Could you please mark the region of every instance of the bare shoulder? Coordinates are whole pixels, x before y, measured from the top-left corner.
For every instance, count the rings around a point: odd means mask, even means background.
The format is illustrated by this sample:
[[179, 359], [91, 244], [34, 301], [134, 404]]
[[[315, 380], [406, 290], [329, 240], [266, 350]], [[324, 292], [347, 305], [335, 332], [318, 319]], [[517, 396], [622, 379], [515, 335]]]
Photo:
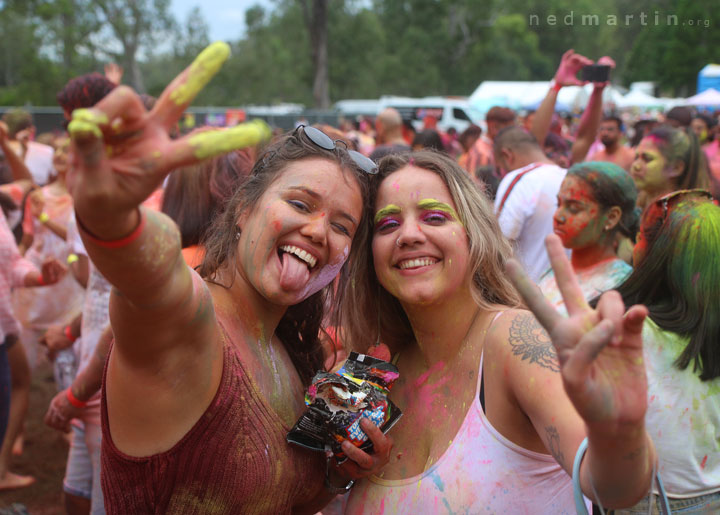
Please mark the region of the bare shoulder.
[[503, 313], [493, 325], [488, 333], [487, 346], [498, 353], [510, 356], [521, 363], [532, 366], [536, 366], [554, 372], [559, 372], [559, 364], [556, 352], [548, 334], [530, 311], [517, 309], [512, 309]]

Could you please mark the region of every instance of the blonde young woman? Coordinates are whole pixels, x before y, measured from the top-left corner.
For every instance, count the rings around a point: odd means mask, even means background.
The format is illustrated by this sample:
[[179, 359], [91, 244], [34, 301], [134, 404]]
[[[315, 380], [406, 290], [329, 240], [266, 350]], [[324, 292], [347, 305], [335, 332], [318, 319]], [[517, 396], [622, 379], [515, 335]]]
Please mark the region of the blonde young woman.
[[362, 480], [354, 488], [347, 505], [347, 513], [575, 513], [570, 474], [576, 452], [586, 436], [589, 445], [580, 470], [580, 483], [585, 496], [608, 507], [630, 506], [648, 492], [655, 455], [644, 425], [646, 381], [642, 361], [641, 327], [647, 310], [638, 306], [626, 311], [617, 293], [605, 293], [595, 311], [585, 303], [559, 240], [550, 235], [548, 249], [570, 316], [561, 317], [526, 278], [517, 264], [507, 266], [533, 314], [520, 308], [521, 301], [504, 268], [511, 251], [484, 196], [453, 161], [436, 153], [421, 152], [409, 155], [386, 157], [380, 164], [380, 173], [374, 185], [372, 235], [354, 266], [355, 285], [345, 321], [346, 339], [361, 348], [378, 335], [394, 352], [401, 376], [390, 395], [405, 414], [391, 432], [395, 443], [389, 464], [380, 473]]

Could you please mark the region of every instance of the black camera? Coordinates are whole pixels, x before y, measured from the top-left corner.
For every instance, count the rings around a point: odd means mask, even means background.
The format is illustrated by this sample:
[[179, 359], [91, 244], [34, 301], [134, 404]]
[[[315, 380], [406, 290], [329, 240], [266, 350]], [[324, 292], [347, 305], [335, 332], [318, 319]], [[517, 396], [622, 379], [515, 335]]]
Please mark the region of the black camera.
[[593, 65], [584, 66], [582, 69], [581, 77], [583, 81], [596, 82], [607, 82], [609, 79], [610, 69], [610, 65], [605, 65], [591, 64]]

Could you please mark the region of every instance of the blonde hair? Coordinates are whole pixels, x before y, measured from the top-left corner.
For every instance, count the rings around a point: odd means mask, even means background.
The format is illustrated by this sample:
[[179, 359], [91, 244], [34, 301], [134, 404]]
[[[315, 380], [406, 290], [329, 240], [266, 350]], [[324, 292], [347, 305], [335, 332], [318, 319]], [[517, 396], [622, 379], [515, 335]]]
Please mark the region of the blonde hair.
[[[521, 298], [507, 276], [505, 269], [505, 261], [512, 256], [512, 248], [501, 232], [492, 205], [485, 195], [458, 164], [446, 155], [432, 151], [419, 152], [387, 156], [379, 162], [379, 174], [374, 178], [371, 186], [370, 205], [373, 209], [380, 184], [387, 177], [402, 168], [411, 165], [436, 173], [447, 186], [468, 237], [472, 280], [471, 293], [476, 304], [483, 309], [488, 309], [495, 304], [517, 307], [522, 305]], [[368, 216], [367, 242], [358, 242], [358, 255], [350, 264], [350, 274], [353, 279], [340, 315], [341, 325], [340, 337], [349, 348], [365, 350], [368, 345], [379, 339], [392, 347], [397, 348], [414, 340], [414, 333], [400, 302], [379, 284], [375, 272], [372, 254], [373, 216]]]

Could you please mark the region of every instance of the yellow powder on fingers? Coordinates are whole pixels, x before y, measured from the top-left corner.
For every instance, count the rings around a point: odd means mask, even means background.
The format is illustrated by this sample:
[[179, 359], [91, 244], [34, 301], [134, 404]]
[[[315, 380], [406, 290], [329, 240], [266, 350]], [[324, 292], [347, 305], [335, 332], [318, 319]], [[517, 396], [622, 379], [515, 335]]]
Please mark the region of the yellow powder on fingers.
[[68, 131], [72, 138], [77, 138], [84, 134], [91, 133], [98, 138], [102, 138], [102, 133], [97, 124], [80, 120], [72, 120], [68, 126]]
[[72, 113], [72, 121], [80, 121], [90, 123], [97, 125], [101, 125], [108, 124], [108, 118], [106, 114], [100, 111], [94, 109], [84, 108], [75, 109]]
[[176, 87], [171, 93], [169, 98], [177, 105], [183, 105], [188, 103], [199, 93], [218, 71], [230, 54], [230, 48], [228, 44], [223, 42], [215, 42], [204, 49], [193, 62], [190, 67], [185, 78], [185, 82]]
[[188, 138], [189, 143], [193, 149], [194, 156], [199, 159], [204, 159], [234, 150], [253, 146], [267, 139], [271, 136], [271, 130], [265, 122], [258, 120], [253, 121], [229, 129], [203, 132], [193, 135]]

